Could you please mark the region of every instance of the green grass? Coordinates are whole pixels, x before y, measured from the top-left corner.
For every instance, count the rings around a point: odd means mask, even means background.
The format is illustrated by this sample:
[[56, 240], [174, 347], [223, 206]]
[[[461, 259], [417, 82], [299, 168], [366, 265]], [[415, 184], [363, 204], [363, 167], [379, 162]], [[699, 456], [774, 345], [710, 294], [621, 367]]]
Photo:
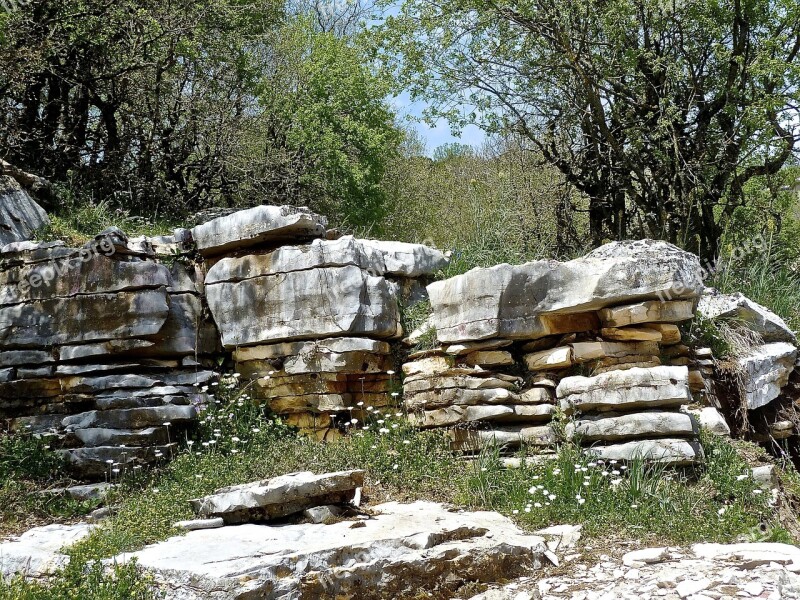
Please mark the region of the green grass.
[[68, 484], [61, 462], [44, 441], [29, 436], [19, 435], [1, 435], [0, 440], [0, 536], [32, 525], [78, 518], [86, 514], [96, 506], [92, 503], [80, 502], [68, 497], [38, 494], [39, 491]]
[[178, 224], [165, 219], [153, 220], [138, 216], [133, 216], [126, 210], [113, 208], [107, 201], [97, 201], [75, 198], [71, 193], [66, 193], [63, 202], [50, 216], [51, 224], [37, 233], [37, 239], [44, 241], [62, 240], [69, 246], [79, 246], [92, 239], [104, 229], [114, 226], [119, 228], [132, 238], [141, 235], [152, 236], [171, 234]]
[[765, 247], [757, 253], [753, 253], [738, 261], [731, 258], [721, 262], [721, 269], [708, 284], [717, 288], [724, 293], [740, 292], [752, 300], [770, 309], [783, 318], [794, 331], [800, 330], [800, 274], [791, 264], [789, 257], [770, 239], [765, 243]]
[[[589, 539], [637, 539], [646, 544], [686, 544], [698, 541], [728, 542], [739, 539], [790, 541], [790, 536], [780, 524], [777, 511], [769, 504], [770, 494], [760, 491], [749, 474], [747, 455], [754, 451], [740, 444], [703, 434], [707, 463], [703, 469], [670, 470], [637, 462], [628, 465], [604, 464], [588, 459], [574, 445], [562, 444], [554, 461], [507, 470], [502, 468], [498, 450], [490, 448], [470, 462], [452, 453], [442, 432], [421, 432], [408, 426], [402, 413], [391, 410], [374, 411], [367, 424], [357, 422], [348, 438], [336, 443], [323, 444], [301, 437], [275, 417], [267, 417], [251, 403], [247, 386], [239, 386], [233, 376], [222, 381], [216, 392], [220, 401], [205, 412], [195, 437], [181, 441], [185, 450], [171, 462], [149, 472], [134, 471], [121, 474], [119, 487], [110, 499], [116, 512], [93, 533], [70, 549], [72, 565], [56, 579], [63, 588], [81, 590], [85, 584], [78, 575], [92, 569], [93, 559], [110, 557], [180, 533], [172, 528], [173, 522], [193, 517], [188, 500], [222, 487], [301, 470], [320, 472], [353, 468], [366, 470], [365, 500], [369, 505], [388, 500], [410, 501], [419, 499], [443, 501], [473, 509], [498, 510], [528, 530], [564, 523], [582, 524]], [[148, 597], [139, 587], [133, 587], [129, 567], [119, 567], [94, 587], [109, 595], [90, 595], [96, 591], [79, 591], [69, 597], [138, 600]], [[49, 598], [37, 584], [17, 583], [0, 585], [0, 598]]]
[[747, 475], [749, 468], [730, 442], [705, 434], [702, 441], [708, 458], [705, 469], [679, 471], [637, 461], [627, 465], [604, 463], [589, 459], [574, 446], [564, 445], [550, 465], [501, 470], [494, 454], [485, 454], [479, 468], [473, 470], [469, 484], [472, 497], [480, 505], [511, 515], [526, 529], [535, 529], [561, 523], [580, 523], [589, 537], [609, 539], [636, 539], [646, 543], [686, 544], [699, 541], [730, 541], [742, 536], [747, 537], [759, 535], [762, 524], [768, 524], [776, 539], [785, 540], [787, 535], [767, 501], [767, 497]]

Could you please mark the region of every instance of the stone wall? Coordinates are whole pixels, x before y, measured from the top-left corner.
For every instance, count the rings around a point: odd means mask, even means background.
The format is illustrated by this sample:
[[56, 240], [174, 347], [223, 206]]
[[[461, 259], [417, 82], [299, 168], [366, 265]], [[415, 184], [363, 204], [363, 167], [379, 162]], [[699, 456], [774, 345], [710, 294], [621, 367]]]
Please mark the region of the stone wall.
[[91, 478], [111, 477], [125, 469], [169, 458], [182, 429], [196, 421], [197, 407], [210, 399], [204, 391], [216, 374], [206, 368], [218, 348], [215, 325], [203, 316], [202, 273], [194, 265], [177, 262], [170, 266], [157, 261], [154, 246], [146, 240], [128, 240], [119, 230], [109, 230], [82, 248], [68, 248], [61, 242], [43, 243], [23, 242], [9, 244], [0, 249], [0, 415], [11, 431], [24, 431], [47, 436], [53, 448], [63, 453], [77, 474]]
[[555, 442], [555, 432], [549, 423], [558, 405], [569, 421], [566, 431], [602, 458], [619, 460], [640, 456], [675, 464], [691, 463], [703, 459], [697, 439], [699, 429], [694, 417], [680, 408], [692, 404], [690, 386], [700, 394], [705, 388], [704, 375], [683, 344], [679, 324], [693, 318], [702, 283], [699, 259], [664, 242], [617, 242], [602, 247], [583, 258], [568, 262], [540, 261], [515, 266], [503, 265], [477, 270], [428, 286], [433, 312], [431, 324], [441, 345], [405, 364], [405, 403], [419, 427], [450, 427], [455, 448], [472, 452], [491, 442], [512, 450], [522, 444], [548, 446]]
[[[697, 316], [745, 323], [762, 342], [735, 360], [745, 411], [767, 422], [766, 435], [787, 431], [784, 409], [800, 382], [793, 374], [797, 357], [794, 334], [772, 313], [741, 296], [722, 296], [704, 288], [699, 259], [669, 244], [650, 240], [611, 243], [570, 262], [544, 261], [479, 269], [442, 281], [431, 281], [447, 264], [446, 254], [423, 245], [359, 239], [327, 230], [327, 219], [302, 208], [263, 206], [222, 215], [166, 237], [129, 239], [119, 230], [109, 229], [80, 249], [60, 243], [15, 242], [0, 248], [0, 416], [10, 430], [46, 435], [82, 476], [101, 478], [167, 457], [210, 397], [216, 367], [229, 359], [248, 389], [247, 394], [310, 436], [330, 441], [363, 424], [372, 412], [403, 405], [413, 424], [424, 429], [446, 429], [455, 449], [471, 453], [492, 442], [510, 451], [524, 444], [547, 451], [557, 442], [553, 419], [558, 416], [561, 431], [604, 459], [627, 460], [638, 456], [671, 464], [691, 464], [703, 459], [698, 440], [699, 423], [726, 434], [735, 408], [718, 398], [720, 367], [709, 348], [689, 347], [685, 324]], [[414, 332], [402, 331], [401, 312], [427, 298], [433, 311], [425, 326]]]

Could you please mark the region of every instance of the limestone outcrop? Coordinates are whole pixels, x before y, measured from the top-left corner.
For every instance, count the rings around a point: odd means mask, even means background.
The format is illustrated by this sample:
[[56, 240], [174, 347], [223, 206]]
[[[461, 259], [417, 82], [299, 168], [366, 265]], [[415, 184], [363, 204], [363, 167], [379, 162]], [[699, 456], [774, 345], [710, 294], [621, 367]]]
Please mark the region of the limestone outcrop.
[[[205, 279], [205, 292], [225, 348], [232, 351], [237, 371], [253, 383], [252, 398], [265, 404], [303, 432], [324, 440], [334, 439], [354, 423], [363, 422], [369, 410], [395, 404], [397, 380], [391, 342], [402, 337], [399, 303], [412, 303], [424, 297], [424, 284], [448, 262], [443, 252], [418, 244], [365, 240], [347, 236], [336, 239], [313, 239], [310, 243], [296, 244], [307, 236], [305, 232], [295, 238], [293, 244], [278, 246], [275, 236], [250, 238], [235, 246], [239, 251], [233, 256], [217, 256]], [[221, 231], [229, 220], [242, 218], [235, 214], [200, 226]]]
[[218, 348], [216, 329], [203, 313], [202, 274], [192, 265], [176, 262], [171, 268], [157, 261], [152, 245], [143, 240], [129, 240], [120, 230], [109, 230], [81, 248], [68, 248], [62, 242], [9, 244], [0, 250], [0, 416], [11, 430], [43, 435], [64, 455], [76, 474], [90, 479], [114, 478], [127, 469], [170, 457], [179, 432], [196, 421], [197, 407], [209, 400], [205, 390], [216, 374], [202, 365]]
[[139, 566], [149, 572], [168, 597], [186, 600], [264, 598], [309, 599], [343, 597], [364, 599], [374, 597], [377, 590], [385, 598], [407, 598], [429, 592], [439, 597], [449, 597], [468, 581], [485, 583], [508, 580], [541, 567], [547, 548], [542, 537], [526, 534], [506, 518], [496, 513], [454, 511], [440, 504], [428, 502], [401, 504], [393, 502], [374, 506], [370, 518], [326, 524], [292, 524], [275, 527], [253, 524], [194, 531], [153, 545], [137, 552], [116, 557], [117, 563], [136, 559]]
[[[246, 210], [203, 215], [192, 229], [177, 229], [169, 236], [131, 238], [112, 227], [81, 248], [70, 248], [59, 242], [16, 241], [0, 248], [0, 416], [11, 430], [47, 435], [80, 474], [99, 479], [170, 456], [178, 432], [192, 425], [206, 402], [219, 365], [230, 357], [252, 400], [265, 406], [304, 433], [328, 441], [364, 424], [371, 414], [403, 405], [412, 424], [423, 429], [447, 428], [454, 448], [470, 453], [496, 441], [509, 450], [527, 445], [546, 450], [556, 441], [552, 419], [563, 413], [568, 433], [599, 454], [629, 457], [647, 451], [670, 463], [698, 461], [696, 414], [712, 417], [714, 431], [730, 432], [712, 384], [718, 364], [710, 348], [690, 347], [684, 325], [699, 313], [707, 318], [746, 324], [763, 343], [737, 358], [736, 369], [748, 410], [774, 409], [776, 400], [800, 384], [792, 380], [797, 359], [794, 334], [778, 316], [741, 295], [723, 295], [704, 289], [699, 259], [667, 243], [649, 240], [614, 242], [569, 262], [542, 261], [477, 269], [443, 281], [430, 282], [449, 262], [444, 252], [419, 244], [359, 239], [326, 229], [328, 220], [302, 207], [261, 206]], [[401, 313], [428, 299], [432, 313], [412, 332], [401, 329]], [[791, 436], [794, 426], [775, 408], [770, 435]]]
[[16, 180], [7, 175], [0, 175], [0, 247], [13, 243], [31, 240], [36, 231], [48, 225], [50, 221], [44, 209], [40, 206], [24, 191]]
[[[438, 339], [445, 344], [495, 338], [526, 340], [585, 331], [596, 311], [611, 306], [657, 300], [694, 300], [703, 288], [699, 258], [666, 243], [646, 240], [638, 242], [616, 242], [603, 247], [582, 258], [563, 263], [555, 261], [538, 261], [515, 266], [505, 264], [483, 269], [474, 269], [465, 274], [429, 285], [429, 289]], [[648, 322], [676, 322], [692, 317], [683, 315], [652, 315]], [[666, 304], [672, 308], [683, 308], [683, 304]]]

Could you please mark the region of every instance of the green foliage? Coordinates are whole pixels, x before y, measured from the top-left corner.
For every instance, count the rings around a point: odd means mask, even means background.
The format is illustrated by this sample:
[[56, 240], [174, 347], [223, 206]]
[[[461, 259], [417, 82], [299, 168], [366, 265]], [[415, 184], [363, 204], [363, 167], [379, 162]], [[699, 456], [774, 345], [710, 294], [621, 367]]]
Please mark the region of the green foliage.
[[154, 589], [150, 578], [140, 573], [134, 563], [123, 565], [114, 565], [109, 572], [100, 562], [82, 562], [78, 556], [73, 555], [71, 564], [55, 575], [50, 583], [28, 582], [21, 577], [6, 581], [0, 579], [0, 597], [4, 600], [63, 600], [67, 598], [74, 600], [155, 600], [161, 597]]
[[711, 349], [714, 357], [720, 359], [728, 357], [732, 354], [732, 348], [729, 340], [719, 328], [714, 321], [696, 313], [695, 318], [688, 324], [690, 340], [697, 345], [707, 347]]
[[95, 507], [90, 503], [83, 503], [67, 497], [39, 494], [41, 490], [63, 482], [63, 464], [59, 456], [53, 452], [44, 441], [30, 436], [20, 434], [0, 435], [0, 537], [7, 531], [14, 532], [21, 527], [28, 526], [33, 522], [59, 520], [85, 514]]
[[[423, 326], [425, 322], [432, 314], [432, 309], [429, 300], [417, 302], [410, 306], [401, 306], [401, 323], [405, 335], [409, 335]], [[434, 327], [430, 326], [423, 331], [422, 335], [412, 351], [432, 349], [437, 345], [437, 335]]]
[[516, 263], [547, 257], [574, 257], [586, 249], [585, 218], [574, 209], [584, 206], [584, 201], [572, 192], [555, 170], [542, 164], [538, 154], [525, 148], [520, 139], [498, 139], [479, 151], [466, 151], [460, 146], [437, 149], [435, 161], [419, 155], [421, 148], [407, 147], [405, 155], [395, 160], [388, 173], [386, 185], [392, 198], [390, 211], [383, 227], [385, 235], [404, 241], [422, 242], [453, 251], [451, 262], [443, 277], [459, 274], [477, 266], [489, 266], [503, 262]]
[[[355, 39], [340, 38], [331, 33], [317, 31], [310, 22], [300, 19], [288, 23], [277, 32], [278, 52], [285, 59], [264, 73], [259, 86], [258, 99], [264, 113], [263, 118], [276, 143], [258, 158], [266, 168], [285, 174], [290, 183], [282, 191], [292, 203], [308, 205], [333, 216], [342, 224], [352, 227], [376, 226], [385, 214], [385, 193], [381, 184], [387, 164], [396, 152], [400, 141], [400, 134], [393, 124], [394, 117], [383, 100], [389, 92], [389, 82], [385, 74], [375, 72]], [[262, 146], [264, 141], [257, 137], [252, 143]], [[258, 129], [255, 133], [262, 137], [266, 130]]]
[[800, 6], [791, 0], [699, 1], [634, 0], [551, 2], [547, 0], [495, 3], [478, 0], [407, 0], [387, 19], [377, 38], [384, 59], [395, 71], [399, 89], [432, 102], [427, 114], [431, 121], [444, 116], [455, 129], [474, 123], [495, 132], [518, 131], [590, 201], [589, 221], [592, 244], [635, 236], [668, 239], [707, 257], [717, 256], [721, 236], [735, 209], [748, 200], [742, 186], [755, 177], [776, 173], [791, 156], [797, 138], [793, 127], [799, 110], [793, 98], [800, 80], [800, 57], [796, 51], [800, 33]]
[[738, 259], [735, 246], [729, 245], [726, 249], [728, 255], [721, 260], [719, 272], [708, 283], [726, 293], [741, 292], [752, 300], [770, 309], [783, 318], [792, 329], [796, 330], [800, 329], [800, 275], [786, 254], [794, 252], [794, 248], [781, 245], [778, 238], [771, 236], [759, 239], [758, 247]]
[[94, 0], [31, 0], [24, 8], [0, 19], [0, 89], [6, 110], [0, 113], [0, 143], [6, 161], [49, 180], [92, 202], [151, 215], [154, 221], [179, 217], [210, 205], [243, 206], [265, 203], [307, 205], [351, 226], [373, 225], [383, 214], [384, 195], [380, 183], [386, 163], [400, 139], [386, 100], [387, 79], [364, 57], [356, 30], [361, 11], [349, 3], [323, 16], [342, 25], [338, 16], [347, 16], [346, 26], [333, 27], [341, 37], [321, 27], [324, 19], [312, 23], [307, 13], [321, 10], [318, 4], [302, 7], [272, 0], [224, 0], [212, 3], [196, 0], [163, 3], [156, 0], [123, 0], [111, 4]]
[[62, 463], [58, 456], [52, 452], [47, 444], [40, 439], [23, 435], [2, 435], [0, 439], [0, 482], [21, 478], [42, 479], [49, 478], [61, 468]]
[[110, 201], [97, 201], [76, 197], [72, 188], [63, 186], [60, 194], [62, 201], [49, 215], [51, 224], [37, 232], [36, 238], [43, 241], [63, 240], [68, 246], [79, 246], [92, 239], [103, 230], [110, 227], [117, 227], [130, 236], [146, 235], [148, 236], [169, 235], [179, 223], [165, 220], [154, 222], [148, 219], [131, 215], [130, 211], [120, 208], [112, 208]]

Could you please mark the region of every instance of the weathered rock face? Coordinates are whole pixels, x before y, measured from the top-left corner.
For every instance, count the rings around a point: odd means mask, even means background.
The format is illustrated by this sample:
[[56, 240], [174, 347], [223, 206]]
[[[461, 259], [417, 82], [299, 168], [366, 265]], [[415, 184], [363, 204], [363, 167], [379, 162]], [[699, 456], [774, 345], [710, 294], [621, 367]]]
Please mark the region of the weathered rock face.
[[501, 265], [484, 269], [475, 269], [463, 275], [431, 284], [428, 289], [434, 312], [434, 323], [440, 341], [449, 343], [498, 337], [510, 339], [529, 339], [584, 330], [586, 323], [575, 323], [576, 315], [598, 310], [614, 304], [630, 303], [646, 300], [675, 300], [695, 298], [702, 289], [701, 269], [698, 258], [666, 243], [646, 240], [634, 243], [619, 242], [607, 245], [580, 259], [564, 263], [553, 261], [539, 261], [517, 266]]
[[255, 278], [231, 284], [205, 285], [208, 302], [222, 335], [223, 343], [226, 348], [300, 339], [309, 339], [337, 336], [370, 336], [380, 338], [395, 338], [401, 333], [395, 288], [383, 277], [374, 277], [357, 267], [348, 266], [337, 268], [323, 268]]
[[81, 523], [74, 525], [49, 525], [32, 529], [9, 541], [0, 543], [0, 579], [9, 579], [19, 576], [35, 579], [44, 578], [50, 576], [67, 565], [70, 558], [61, 552], [62, 548], [75, 543], [89, 534], [93, 527], [87, 524]]
[[543, 538], [525, 534], [506, 518], [491, 512], [454, 512], [439, 504], [418, 501], [412, 504], [387, 503], [374, 507], [374, 516], [355, 527], [353, 521], [343, 521], [329, 525], [319, 524], [288, 525], [275, 527], [251, 524], [192, 532], [114, 559], [123, 562], [135, 559], [138, 565], [150, 572], [171, 598], [183, 600], [254, 598], [277, 599], [309, 599], [344, 597], [359, 599], [375, 598], [376, 590], [385, 598], [413, 597], [425, 591], [448, 597], [467, 582], [489, 582], [505, 580], [540, 567], [546, 549]]
[[275, 246], [300, 239], [312, 239], [324, 235], [327, 224], [327, 219], [306, 209], [287, 206], [260, 206], [247, 210], [239, 211], [229, 215], [217, 218], [192, 228], [192, 236], [200, 252], [205, 256], [213, 256], [240, 249], [258, 245], [270, 245]]
[[779, 342], [796, 343], [796, 338], [794, 333], [779, 316], [740, 293], [726, 295], [709, 288], [705, 290], [700, 298], [697, 309], [698, 313], [709, 319], [733, 320], [746, 326], [760, 335], [765, 342]]
[[8, 244], [30, 240], [35, 231], [48, 225], [50, 221], [46, 213], [20, 186], [14, 179], [8, 176], [0, 175], [0, 248]]
[[293, 473], [262, 481], [228, 487], [217, 490], [211, 495], [190, 501], [199, 517], [221, 517], [226, 524], [235, 524], [270, 520], [294, 514], [316, 506], [345, 503], [353, 500], [357, 488], [362, 487], [364, 482], [364, 471], [357, 470], [316, 475], [310, 472]]
[[447, 264], [442, 252], [421, 245], [361, 240], [348, 236], [335, 241], [315, 240], [307, 246], [285, 246], [267, 254], [223, 258], [210, 269], [206, 281], [209, 304], [221, 331], [224, 345], [229, 348], [290, 340], [362, 335], [380, 338], [399, 337], [398, 288], [388, 277], [399, 278], [429, 276]]
[[145, 240], [130, 240], [119, 230], [108, 230], [81, 249], [67, 248], [61, 243], [39, 244], [28, 242], [6, 246], [0, 254], [0, 377], [0, 416], [11, 429], [47, 436], [54, 448], [63, 453], [76, 474], [88, 478], [111, 478], [136, 464], [151, 463], [170, 457], [178, 434], [197, 419], [196, 407], [209, 399], [202, 390], [216, 374], [198, 367], [197, 357], [217, 351], [217, 330], [203, 315], [203, 304], [194, 269], [177, 263], [170, 269], [154, 260], [151, 245]]
[[745, 399], [748, 409], [758, 409], [775, 400], [780, 394], [782, 388], [789, 382], [789, 377], [794, 369], [798, 353], [797, 349], [791, 344], [784, 342], [777, 342], [757, 347], [746, 356], [738, 360], [742, 374]]

